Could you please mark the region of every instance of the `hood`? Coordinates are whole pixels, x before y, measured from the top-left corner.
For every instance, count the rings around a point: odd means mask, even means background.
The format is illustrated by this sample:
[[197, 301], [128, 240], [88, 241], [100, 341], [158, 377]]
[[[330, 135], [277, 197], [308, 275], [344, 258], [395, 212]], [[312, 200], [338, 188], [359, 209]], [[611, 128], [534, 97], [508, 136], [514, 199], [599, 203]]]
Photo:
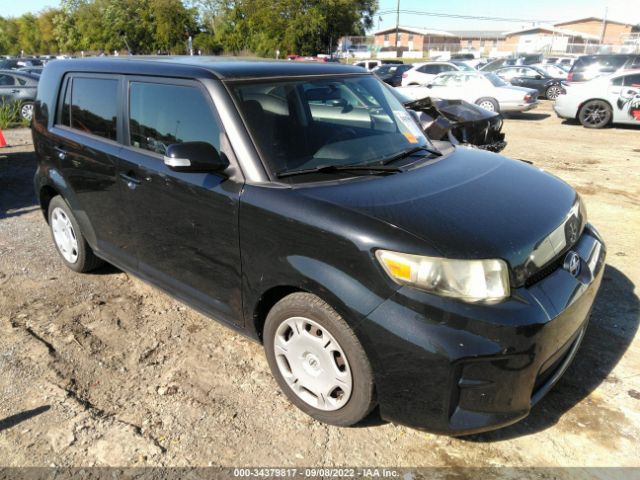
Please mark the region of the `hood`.
[[[548, 236], [566, 222], [578, 196], [571, 187], [556, 177], [524, 163], [480, 150], [458, 147], [449, 155], [432, 163], [402, 173], [346, 184], [321, 186], [299, 189], [301, 194], [373, 217], [400, 228], [424, 240], [446, 258], [473, 259], [502, 258], [511, 265], [513, 285], [523, 285], [527, 278], [547, 264], [551, 258], [533, 263], [530, 257], [544, 246], [550, 244]], [[573, 236], [577, 230], [576, 225], [572, 225]], [[579, 228], [585, 223], [580, 219]]]

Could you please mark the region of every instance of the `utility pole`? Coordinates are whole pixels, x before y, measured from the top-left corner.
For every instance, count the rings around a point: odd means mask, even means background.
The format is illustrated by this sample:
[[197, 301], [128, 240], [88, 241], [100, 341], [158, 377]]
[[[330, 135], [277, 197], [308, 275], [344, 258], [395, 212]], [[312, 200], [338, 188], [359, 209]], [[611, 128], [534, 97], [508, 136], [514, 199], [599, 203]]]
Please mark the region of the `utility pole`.
[[605, 10], [603, 19], [602, 24], [600, 39], [601, 46], [604, 42], [605, 33], [606, 27], [608, 8], [608, 6], [605, 6]]
[[395, 33], [395, 42], [396, 54], [399, 55], [399, 30], [400, 10], [400, 0], [397, 0], [396, 30]]

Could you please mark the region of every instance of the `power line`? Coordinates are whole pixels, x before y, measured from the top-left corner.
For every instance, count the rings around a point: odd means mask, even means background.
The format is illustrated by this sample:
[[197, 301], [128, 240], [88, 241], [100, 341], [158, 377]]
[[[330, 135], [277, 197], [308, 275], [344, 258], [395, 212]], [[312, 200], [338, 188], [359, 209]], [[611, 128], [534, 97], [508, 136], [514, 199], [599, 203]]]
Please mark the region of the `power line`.
[[[436, 12], [432, 12], [412, 10], [400, 10], [399, 12], [404, 14], [428, 16], [448, 18], [463, 19], [488, 21], [511, 22], [524, 22], [547, 23], [555, 23], [560, 20], [543, 19], [521, 18], [494, 17], [492, 16], [480, 16], [456, 14], [451, 14]], [[395, 9], [391, 10], [386, 10], [377, 12], [377, 15], [397, 14], [398, 10]]]

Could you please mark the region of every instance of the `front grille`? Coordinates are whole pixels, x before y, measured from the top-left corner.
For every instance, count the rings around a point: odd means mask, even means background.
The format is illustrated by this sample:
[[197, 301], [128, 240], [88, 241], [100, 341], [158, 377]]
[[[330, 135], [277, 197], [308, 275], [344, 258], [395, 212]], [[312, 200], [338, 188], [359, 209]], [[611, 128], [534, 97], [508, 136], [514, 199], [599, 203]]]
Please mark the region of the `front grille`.
[[527, 278], [525, 282], [525, 287], [529, 287], [542, 280], [550, 275], [562, 267], [564, 262], [564, 257], [566, 252], [565, 251], [545, 266]]

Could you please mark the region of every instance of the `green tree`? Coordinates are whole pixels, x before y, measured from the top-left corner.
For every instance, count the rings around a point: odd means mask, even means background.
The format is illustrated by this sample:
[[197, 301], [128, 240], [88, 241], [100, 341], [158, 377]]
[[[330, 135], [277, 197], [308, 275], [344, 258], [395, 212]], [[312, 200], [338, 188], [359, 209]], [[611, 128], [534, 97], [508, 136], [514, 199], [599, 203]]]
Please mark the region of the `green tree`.
[[40, 35], [40, 53], [44, 54], [59, 53], [59, 47], [55, 33], [55, 26], [54, 19], [59, 14], [59, 10], [55, 9], [45, 9], [38, 14], [37, 21], [37, 25]]
[[18, 30], [18, 45], [21, 51], [27, 54], [34, 54], [40, 52], [40, 30], [38, 27], [38, 22], [36, 16], [31, 13], [27, 13], [17, 18]]
[[0, 17], [0, 54], [10, 55], [14, 55], [18, 54], [20, 49], [18, 44], [19, 30], [16, 19], [12, 18], [6, 18]]

